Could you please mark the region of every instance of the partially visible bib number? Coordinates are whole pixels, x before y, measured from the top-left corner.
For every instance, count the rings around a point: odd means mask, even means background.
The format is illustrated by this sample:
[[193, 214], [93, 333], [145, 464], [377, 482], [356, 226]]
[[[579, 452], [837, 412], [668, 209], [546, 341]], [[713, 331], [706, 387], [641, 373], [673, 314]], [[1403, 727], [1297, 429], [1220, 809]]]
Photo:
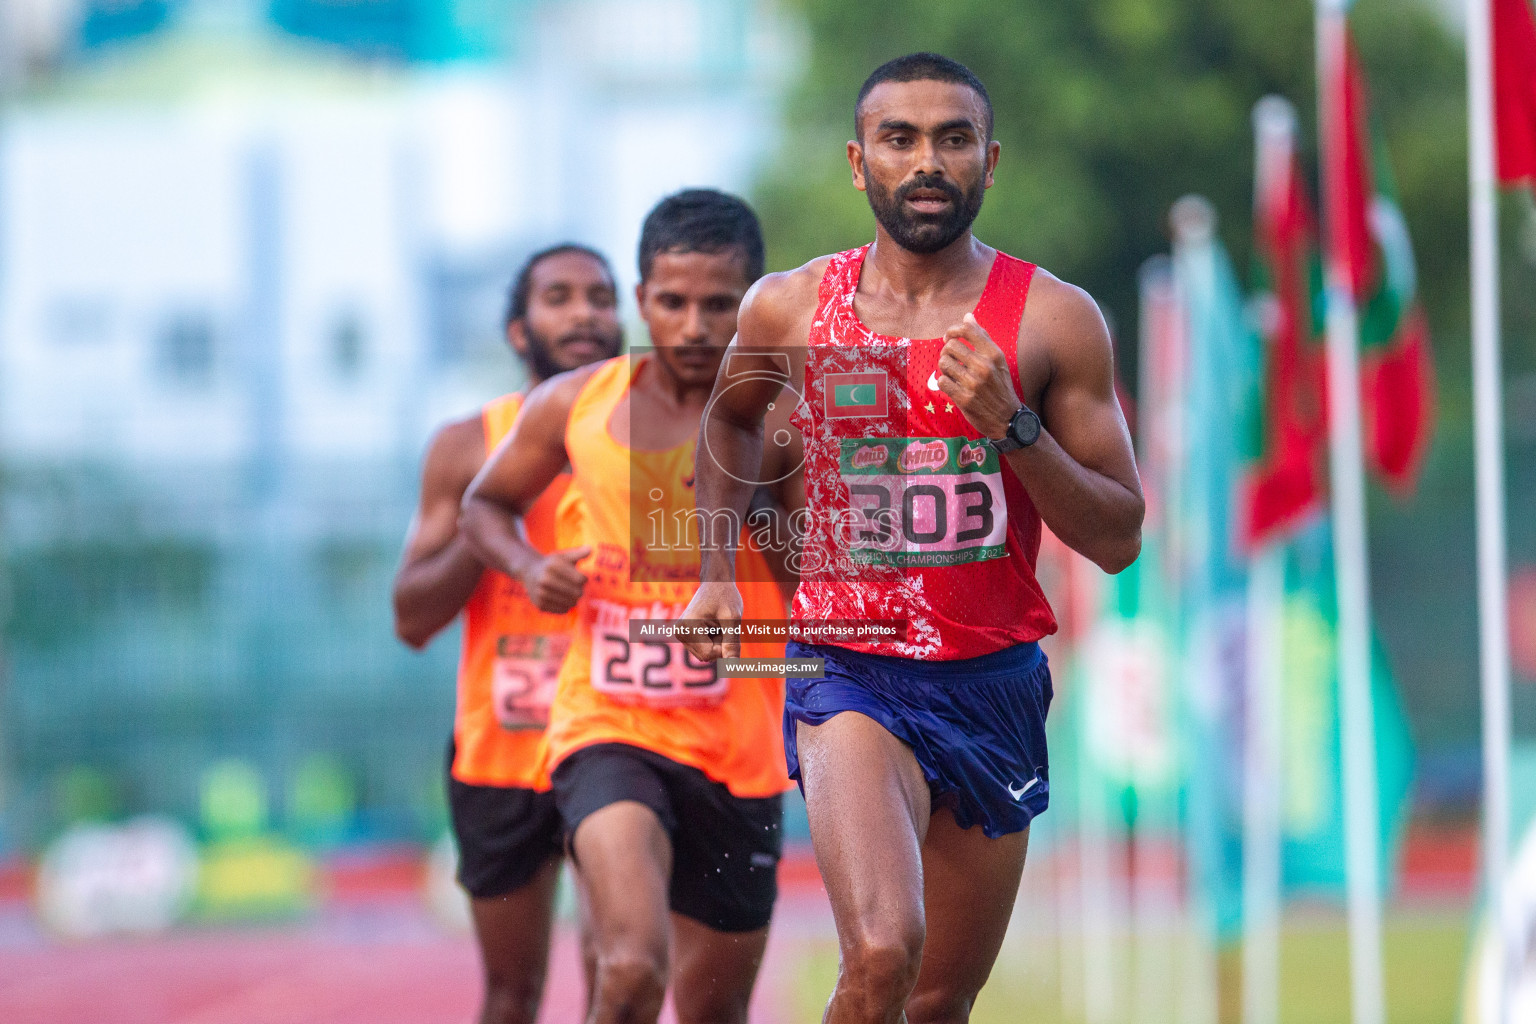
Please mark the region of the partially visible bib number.
[[840, 474], [849, 491], [850, 520], [841, 528], [842, 538], [855, 562], [912, 567], [956, 565], [1006, 556], [1007, 509], [998, 454], [989, 444], [962, 438], [845, 438], [841, 440]]
[[635, 607], [594, 599], [589, 602], [592, 640], [591, 678], [594, 689], [618, 701], [662, 707], [707, 706], [719, 703], [727, 695], [730, 679], [717, 676], [715, 664], [698, 661], [680, 642], [661, 640], [631, 640], [629, 622], [672, 616], [657, 614], [662, 610], [650, 605]]
[[512, 634], [498, 637], [492, 684], [493, 707], [499, 725], [509, 730], [544, 729], [547, 725], [561, 665], [569, 646], [568, 635], [534, 635]]

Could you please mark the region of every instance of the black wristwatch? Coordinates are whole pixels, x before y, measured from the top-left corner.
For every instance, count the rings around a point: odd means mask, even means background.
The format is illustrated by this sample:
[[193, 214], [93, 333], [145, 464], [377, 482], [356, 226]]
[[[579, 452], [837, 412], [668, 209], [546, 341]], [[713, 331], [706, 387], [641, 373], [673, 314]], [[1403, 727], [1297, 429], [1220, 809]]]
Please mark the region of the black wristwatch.
[[1037, 414], [1025, 405], [1021, 405], [1009, 422], [1003, 439], [988, 439], [988, 443], [1000, 454], [1015, 451], [1033, 445], [1039, 438], [1041, 431], [1041, 422]]

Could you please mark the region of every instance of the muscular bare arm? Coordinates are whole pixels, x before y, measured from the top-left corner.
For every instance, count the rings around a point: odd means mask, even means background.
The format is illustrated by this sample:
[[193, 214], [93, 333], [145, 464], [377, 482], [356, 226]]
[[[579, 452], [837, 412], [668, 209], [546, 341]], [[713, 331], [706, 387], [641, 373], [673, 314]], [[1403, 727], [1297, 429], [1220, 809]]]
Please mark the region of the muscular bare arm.
[[[701, 515], [701, 586], [683, 617], [732, 624], [740, 620], [742, 602], [735, 585], [734, 552], [756, 479], [776, 457], [764, 458], [764, 418], [783, 389], [785, 369], [796, 388], [803, 379], [805, 342], [825, 259], [795, 270], [761, 278], [742, 300], [737, 334], [727, 352], [706, 416], [701, 424], [701, 446], [710, 456], [697, 460], [696, 505]], [[732, 639], [689, 641], [690, 648], [702, 659], [738, 655], [740, 644]], [[802, 481], [782, 481], [777, 489], [780, 502], [792, 512], [804, 506]], [[742, 380], [754, 370], [757, 380]]]
[[1039, 413], [1045, 427], [1039, 443], [1009, 456], [1047, 525], [1064, 542], [1113, 574], [1131, 565], [1139, 555], [1145, 504], [1129, 432], [1114, 386], [1113, 346], [1101, 313], [1086, 292], [1048, 277], [1049, 286], [1032, 315], [1026, 314], [1025, 330], [1036, 331], [1051, 354], [1052, 376], [1046, 386]]
[[[764, 424], [771, 404], [776, 406], [787, 377], [792, 385], [803, 380], [804, 347], [821, 267], [817, 264], [760, 279], [744, 298], [740, 309], [737, 335], [728, 349], [701, 428], [701, 446], [710, 457], [699, 459], [695, 501], [705, 523], [726, 523], [722, 511], [732, 515], [738, 528], [717, 530], [701, 538], [701, 577], [706, 582], [734, 580], [734, 548], [755, 481], [779, 462], [783, 449], [777, 446], [764, 453]], [[784, 480], [776, 486], [785, 508], [804, 506], [794, 484]], [[787, 426], [787, 410], [775, 408], [775, 427]]]
[[[1139, 555], [1144, 503], [1129, 433], [1114, 390], [1113, 351], [1106, 326], [1093, 300], [1083, 291], [1040, 271], [1035, 278], [1018, 341], [1021, 367], [1043, 351], [1048, 369], [1037, 411], [1044, 427], [1036, 444], [1005, 456], [1048, 527], [1064, 542], [1112, 574], [1127, 568]], [[940, 364], [940, 390], [950, 396], [984, 437], [1001, 438], [1018, 403], [1002, 351], [968, 314], [964, 323], [951, 329]]]
[[486, 457], [482, 418], [478, 415], [443, 426], [431, 440], [425, 461], [419, 507], [409, 529], [402, 561], [394, 579], [393, 601], [396, 636], [412, 648], [421, 649], [458, 614], [477, 586], [484, 567], [458, 529], [459, 506], [464, 493]]
[[803, 470], [803, 439], [790, 419], [798, 394], [787, 387], [772, 401], [765, 417], [761, 485], [756, 491], [748, 518], [748, 535], [766, 540], [761, 549], [787, 604], [791, 602], [798, 584], [798, 539], [794, 533], [798, 515], [805, 507], [806, 500]]
[[586, 579], [575, 564], [591, 552], [584, 547], [544, 554], [528, 543], [521, 518], [566, 466], [565, 429], [577, 393], [591, 371], [587, 367], [559, 375], [534, 389], [526, 400], [514, 428], [487, 461], [464, 494], [458, 526], [473, 550], [487, 565], [519, 580], [532, 603], [542, 610], [559, 614], [570, 610], [580, 598]]
[[765, 439], [764, 478], [781, 508], [792, 515], [806, 507], [806, 496], [803, 469], [804, 452], [803, 439], [791, 418], [799, 393], [786, 387], [773, 402], [773, 407], [765, 417]]

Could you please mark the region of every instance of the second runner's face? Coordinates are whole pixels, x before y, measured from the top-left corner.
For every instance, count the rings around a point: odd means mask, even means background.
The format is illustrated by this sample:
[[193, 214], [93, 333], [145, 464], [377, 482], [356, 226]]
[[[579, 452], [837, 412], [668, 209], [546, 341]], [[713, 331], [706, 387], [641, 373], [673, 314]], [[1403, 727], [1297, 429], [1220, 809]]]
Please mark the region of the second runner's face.
[[954, 83], [921, 80], [910, 82], [882, 82], [867, 95], [859, 111], [859, 140], [847, 143], [855, 187], [865, 191], [878, 222], [900, 246], [916, 253], [934, 253], [955, 241], [969, 228], [981, 208], [984, 191], [991, 186], [1000, 144], [987, 141], [987, 113], [980, 97], [969, 87]]
[[637, 301], [659, 361], [667, 373], [684, 387], [712, 388], [722, 355], [736, 332], [739, 306], [748, 288], [743, 254], [734, 249], [716, 253], [661, 253], [654, 256], [648, 278], [637, 287]]
[[617, 356], [622, 342], [622, 329], [618, 318], [616, 287], [605, 266], [588, 254], [577, 252], [565, 252], [543, 258], [532, 270], [526, 316], [509, 327], [509, 337], [515, 349], [528, 360], [541, 380], [598, 360]]

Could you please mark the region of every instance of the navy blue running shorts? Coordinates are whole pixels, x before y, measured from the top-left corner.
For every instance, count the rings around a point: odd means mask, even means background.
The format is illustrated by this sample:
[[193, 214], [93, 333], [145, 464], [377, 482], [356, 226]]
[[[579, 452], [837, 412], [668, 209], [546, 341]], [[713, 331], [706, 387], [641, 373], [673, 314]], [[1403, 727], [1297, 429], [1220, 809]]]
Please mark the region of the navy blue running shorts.
[[926, 662], [790, 641], [786, 657], [825, 659], [823, 678], [787, 678], [784, 735], [790, 778], [800, 781], [796, 724], [820, 725], [843, 711], [856, 711], [872, 719], [911, 748], [929, 784], [934, 807], [948, 807], [962, 829], [978, 825], [990, 839], [1022, 830], [1049, 805], [1049, 784], [1045, 721], [1053, 692], [1047, 660], [1037, 643], [1022, 644], [973, 659]]

